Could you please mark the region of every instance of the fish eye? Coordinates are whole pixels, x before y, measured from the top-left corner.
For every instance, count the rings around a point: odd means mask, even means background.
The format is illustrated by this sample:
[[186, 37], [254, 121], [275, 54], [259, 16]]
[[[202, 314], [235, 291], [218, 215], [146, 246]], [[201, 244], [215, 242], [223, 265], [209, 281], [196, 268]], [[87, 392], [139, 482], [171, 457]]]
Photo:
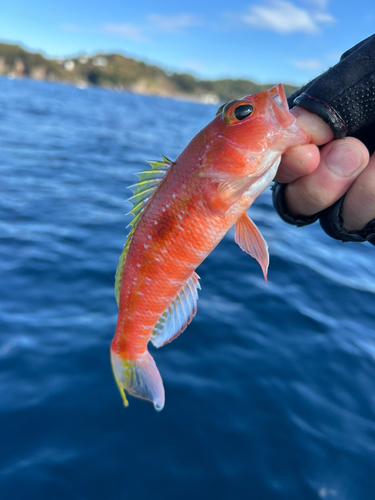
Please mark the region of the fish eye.
[[234, 110], [234, 114], [238, 121], [243, 120], [249, 117], [252, 113], [254, 109], [253, 105], [251, 104], [243, 104], [239, 106]]
[[252, 115], [255, 109], [252, 103], [246, 102], [242, 100], [233, 100], [224, 105], [222, 109], [222, 117], [224, 121], [227, 125], [235, 125], [244, 120]]

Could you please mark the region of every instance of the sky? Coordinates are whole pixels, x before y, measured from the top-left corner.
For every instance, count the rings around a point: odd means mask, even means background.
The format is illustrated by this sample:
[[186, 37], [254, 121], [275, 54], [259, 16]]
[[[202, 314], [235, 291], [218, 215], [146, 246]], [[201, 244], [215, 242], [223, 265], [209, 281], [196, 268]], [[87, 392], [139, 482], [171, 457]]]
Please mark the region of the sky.
[[48, 57], [68, 58], [79, 54], [118, 53], [159, 66], [168, 71], [187, 72], [203, 79], [232, 78], [245, 78], [260, 83], [273, 83], [280, 82], [300, 85], [307, 82], [337, 62], [344, 51], [375, 32], [375, 0], [206, 0], [175, 1], [127, 0], [61, 0], [0, 0], [0, 38], [2, 42], [20, 44], [29, 50], [43, 53]]

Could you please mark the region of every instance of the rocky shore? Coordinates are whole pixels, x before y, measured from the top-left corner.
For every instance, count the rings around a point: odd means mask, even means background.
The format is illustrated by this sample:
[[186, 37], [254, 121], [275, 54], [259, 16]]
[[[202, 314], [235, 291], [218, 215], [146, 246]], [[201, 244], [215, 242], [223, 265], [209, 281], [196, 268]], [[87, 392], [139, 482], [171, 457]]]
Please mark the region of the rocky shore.
[[[5, 75], [12, 78], [21, 78], [26, 77], [34, 79], [69, 83], [84, 88], [89, 85], [96, 85], [121, 91], [125, 90], [143, 94], [177, 97], [215, 104], [258, 91], [273, 85], [274, 83], [260, 85], [248, 80], [239, 79], [235, 80], [228, 79], [216, 80], [199, 80], [189, 74], [169, 73], [158, 67], [117, 54], [78, 55], [74, 57], [65, 59], [49, 59], [38, 53], [30, 52], [17, 45], [0, 43], [0, 75]], [[286, 93], [293, 93], [294, 87], [285, 84]]]

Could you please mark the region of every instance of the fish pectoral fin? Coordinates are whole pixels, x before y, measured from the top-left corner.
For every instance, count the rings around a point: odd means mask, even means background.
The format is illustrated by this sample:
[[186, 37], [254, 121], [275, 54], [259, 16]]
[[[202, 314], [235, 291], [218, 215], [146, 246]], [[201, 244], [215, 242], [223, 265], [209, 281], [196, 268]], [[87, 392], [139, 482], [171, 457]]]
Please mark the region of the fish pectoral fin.
[[242, 177], [238, 178], [234, 178], [220, 182], [218, 186], [217, 190], [215, 194], [211, 199], [211, 205], [216, 212], [220, 214], [224, 215], [231, 206], [236, 203], [252, 184], [254, 180], [247, 177]]
[[119, 354], [111, 350], [111, 360], [114, 376], [122, 397], [125, 406], [128, 406], [125, 391], [129, 394], [138, 398], [150, 401], [154, 404], [155, 409], [158, 411], [163, 410], [165, 398], [163, 383], [160, 374], [153, 358], [147, 351], [133, 359]]
[[245, 212], [240, 218], [235, 225], [235, 241], [240, 247], [244, 251], [257, 260], [262, 269], [265, 280], [267, 283], [267, 273], [269, 261], [268, 245], [257, 227]]
[[172, 341], [184, 331], [195, 315], [197, 310], [197, 306], [198, 294], [197, 290], [201, 288], [199, 282], [199, 276], [194, 272], [187, 282], [183, 286], [172, 302], [166, 310], [161, 316], [155, 326], [150, 340], [155, 347], [160, 347]]

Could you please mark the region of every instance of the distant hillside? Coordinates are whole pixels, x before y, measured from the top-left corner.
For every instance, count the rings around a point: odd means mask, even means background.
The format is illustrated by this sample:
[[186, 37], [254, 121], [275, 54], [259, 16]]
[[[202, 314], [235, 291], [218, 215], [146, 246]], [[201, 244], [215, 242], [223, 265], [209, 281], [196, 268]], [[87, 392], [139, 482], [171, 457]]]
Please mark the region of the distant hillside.
[[[97, 54], [91, 57], [83, 55], [73, 58], [58, 60], [48, 59], [37, 53], [28, 52], [19, 46], [0, 43], [0, 74], [18, 78], [27, 77], [39, 80], [45, 80], [71, 83], [79, 86], [96, 85], [119, 90], [128, 90], [139, 93], [187, 98], [214, 103], [225, 101], [271, 87], [274, 83], [259, 85], [247, 80], [237, 80], [225, 79], [213, 81], [209, 80], [199, 80], [189, 74], [182, 74], [176, 73], [168, 74], [160, 68], [117, 54]], [[288, 95], [296, 89], [289, 85], [284, 85]]]

